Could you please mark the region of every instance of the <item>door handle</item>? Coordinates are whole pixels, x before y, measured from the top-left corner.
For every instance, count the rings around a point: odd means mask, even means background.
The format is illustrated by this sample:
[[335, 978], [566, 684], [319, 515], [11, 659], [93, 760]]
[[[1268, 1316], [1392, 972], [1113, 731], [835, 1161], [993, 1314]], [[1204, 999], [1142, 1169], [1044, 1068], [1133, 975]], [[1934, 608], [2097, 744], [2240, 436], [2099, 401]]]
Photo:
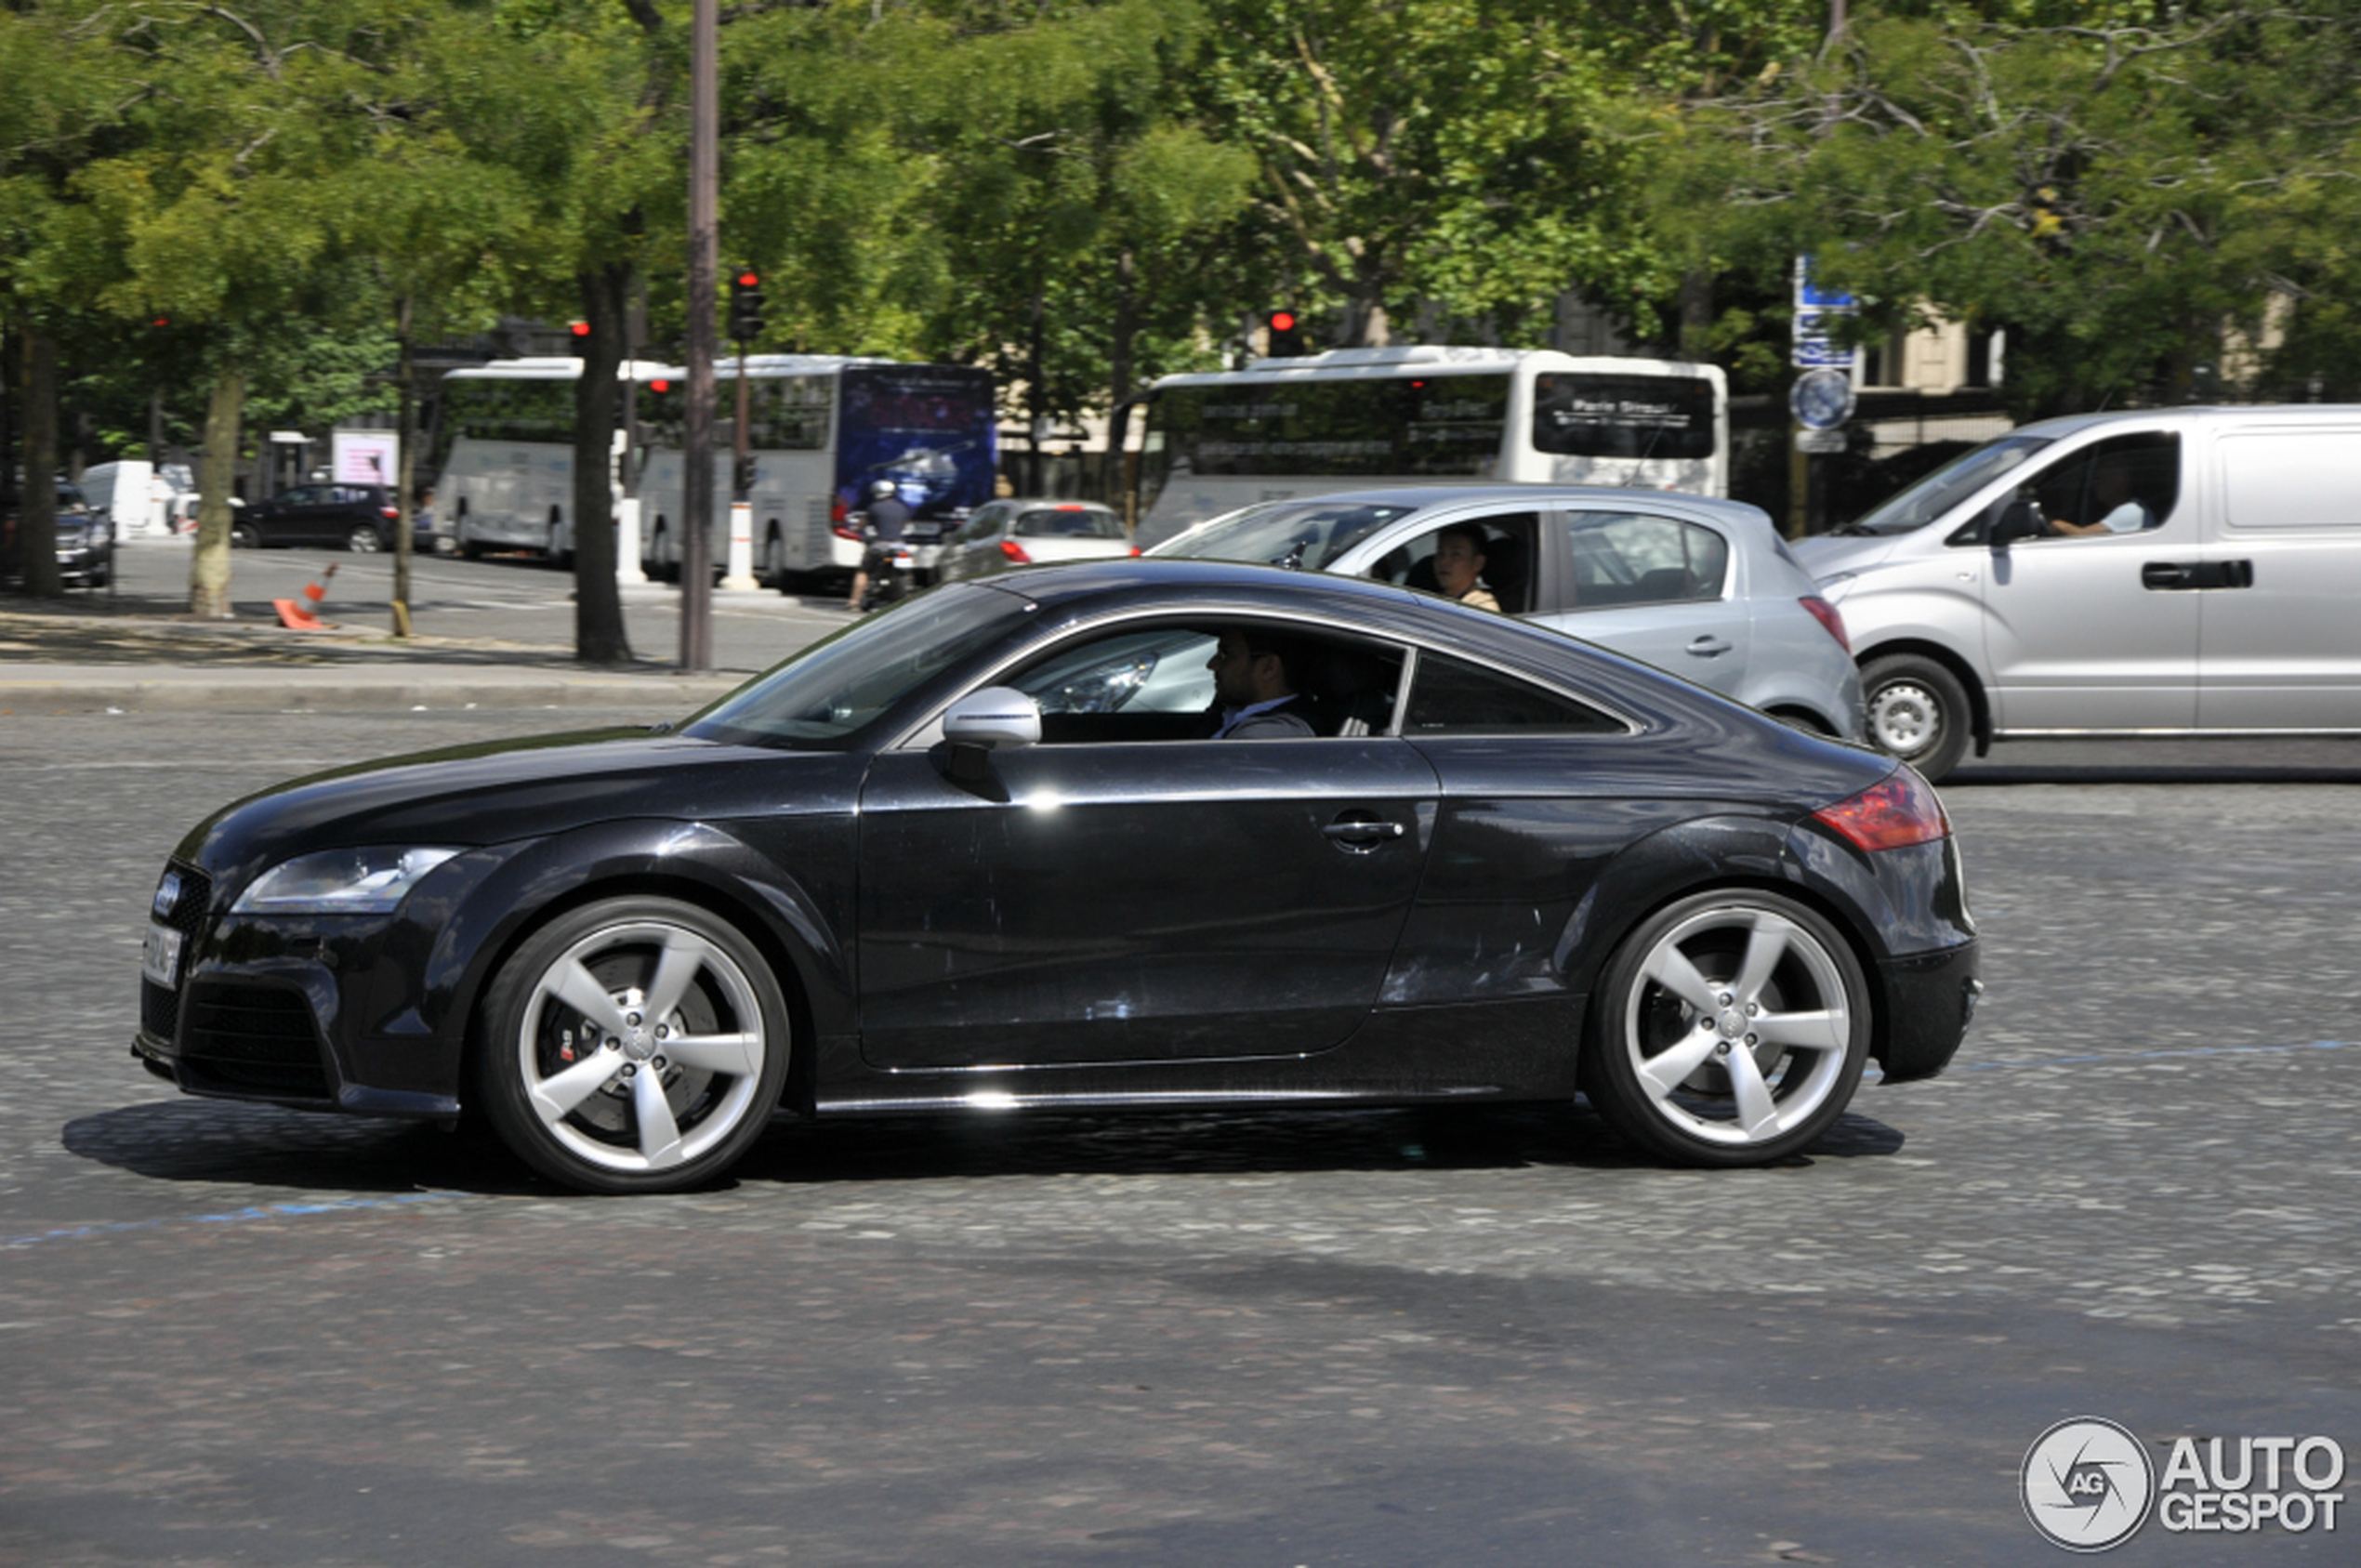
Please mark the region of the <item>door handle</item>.
[[1403, 837], [1407, 830], [1399, 823], [1366, 817], [1348, 816], [1332, 823], [1321, 830], [1325, 837], [1352, 851], [1366, 852], [1386, 842]]
[[2148, 562], [2142, 566], [2141, 578], [2143, 587], [2155, 590], [2175, 590], [2194, 586], [2195, 569], [2187, 564], [2166, 562]]
[[2184, 564], [2151, 562], [2142, 567], [2143, 585], [2150, 588], [2199, 590], [2250, 587], [2253, 583], [2253, 562], [2249, 560], [2229, 560]]
[[1706, 633], [1694, 639], [1685, 650], [1694, 656], [1712, 657], [1730, 651], [1734, 645], [1726, 640]]

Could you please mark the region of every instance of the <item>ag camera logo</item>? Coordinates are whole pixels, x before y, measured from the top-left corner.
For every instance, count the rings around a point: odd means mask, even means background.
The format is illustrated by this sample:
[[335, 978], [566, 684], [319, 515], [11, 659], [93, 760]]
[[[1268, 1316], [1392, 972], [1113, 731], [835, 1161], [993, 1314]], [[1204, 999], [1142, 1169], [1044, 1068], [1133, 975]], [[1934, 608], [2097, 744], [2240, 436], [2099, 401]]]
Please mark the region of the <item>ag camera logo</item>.
[[2137, 1532], [2147, 1517], [2155, 1492], [2155, 1473], [2147, 1455], [2134, 1434], [2116, 1423], [2097, 1417], [2079, 1417], [2059, 1422], [2043, 1432], [2027, 1452], [2021, 1469], [2021, 1498], [2027, 1519], [2049, 1541], [2070, 1551], [2098, 1552], [2118, 1546]]
[[2130, 1538], [2153, 1513], [2163, 1529], [2173, 1534], [2256, 1534], [2269, 1527], [2290, 1535], [2337, 1529], [2347, 1457], [2337, 1441], [2324, 1436], [2216, 1438], [2175, 1438], [2160, 1479], [2137, 1436], [2115, 1422], [2085, 1416], [2060, 1422], [2044, 1431], [2026, 1454], [2020, 1474], [2020, 1499], [2029, 1522], [2048, 1539], [2064, 1549], [2085, 1553], [2107, 1550]]

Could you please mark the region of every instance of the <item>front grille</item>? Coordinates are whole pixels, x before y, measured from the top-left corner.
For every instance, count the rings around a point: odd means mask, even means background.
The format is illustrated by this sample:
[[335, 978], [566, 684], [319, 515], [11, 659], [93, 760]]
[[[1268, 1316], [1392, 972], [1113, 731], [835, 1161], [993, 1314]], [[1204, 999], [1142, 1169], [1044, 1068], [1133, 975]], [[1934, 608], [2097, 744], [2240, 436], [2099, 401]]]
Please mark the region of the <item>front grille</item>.
[[204, 873], [174, 862], [167, 866], [167, 875], [177, 875], [180, 882], [179, 895], [166, 913], [151, 917], [183, 935], [184, 942], [174, 986], [166, 987], [143, 979], [141, 986], [141, 1028], [152, 1037], [168, 1042], [176, 1038], [180, 988], [193, 956], [193, 939], [207, 916], [211, 894], [210, 879]]
[[310, 1005], [299, 992], [277, 986], [208, 980], [194, 984], [188, 1002], [186, 1033], [178, 1053], [184, 1079], [192, 1087], [229, 1092], [315, 1100], [332, 1099]]

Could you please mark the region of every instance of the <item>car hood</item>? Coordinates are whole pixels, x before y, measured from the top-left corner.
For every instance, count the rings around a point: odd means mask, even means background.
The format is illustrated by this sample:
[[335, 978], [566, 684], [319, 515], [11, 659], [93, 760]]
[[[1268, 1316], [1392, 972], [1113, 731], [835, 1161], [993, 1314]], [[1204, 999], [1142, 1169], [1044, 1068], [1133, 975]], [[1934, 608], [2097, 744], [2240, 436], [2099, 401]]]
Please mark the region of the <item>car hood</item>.
[[1847, 535], [1826, 534], [1809, 537], [1790, 543], [1788, 549], [1816, 581], [1825, 584], [1835, 578], [1857, 573], [1884, 560], [1893, 552], [1901, 536]]
[[290, 781], [226, 807], [192, 829], [178, 845], [175, 857], [206, 871], [224, 893], [284, 858], [317, 850], [387, 845], [470, 848], [545, 836], [604, 821], [653, 817], [691, 820], [790, 810], [806, 801], [822, 810], [837, 792], [825, 782], [848, 771], [842, 753], [789, 753], [629, 728], [486, 743], [358, 764]]

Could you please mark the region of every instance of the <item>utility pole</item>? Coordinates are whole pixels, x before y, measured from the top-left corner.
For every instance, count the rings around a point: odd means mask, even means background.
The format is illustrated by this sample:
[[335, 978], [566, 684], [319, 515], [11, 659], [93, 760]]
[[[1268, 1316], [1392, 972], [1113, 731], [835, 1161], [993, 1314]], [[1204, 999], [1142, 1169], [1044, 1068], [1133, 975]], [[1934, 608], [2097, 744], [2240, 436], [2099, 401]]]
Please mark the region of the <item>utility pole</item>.
[[691, 85], [692, 125], [687, 293], [687, 370], [680, 579], [680, 669], [687, 674], [709, 671], [713, 667], [710, 572], [717, 340], [715, 316], [718, 250], [718, 0], [692, 0]]

